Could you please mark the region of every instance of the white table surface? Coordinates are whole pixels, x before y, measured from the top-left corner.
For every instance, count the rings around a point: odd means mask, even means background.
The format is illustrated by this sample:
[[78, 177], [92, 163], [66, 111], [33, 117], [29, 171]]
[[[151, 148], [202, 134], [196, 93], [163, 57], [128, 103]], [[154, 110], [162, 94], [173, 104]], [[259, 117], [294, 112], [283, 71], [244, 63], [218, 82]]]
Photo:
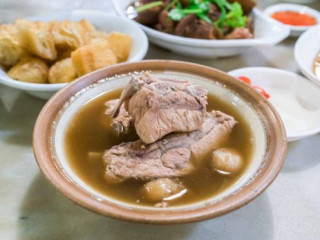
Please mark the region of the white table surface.
[[[320, 239], [320, 134], [289, 144], [288, 153], [285, 163], [278, 177], [270, 187], [258, 198], [246, 206], [238, 210], [218, 218], [197, 223], [169, 226], [136, 224], [107, 218], [91, 212], [77, 205], [69, 200], [48, 183], [37, 167], [32, 150], [32, 131], [37, 115], [46, 102], [30, 96], [25, 93], [0, 85], [0, 240], [6, 240], [19, 239], [23, 240], [52, 239], [64, 240], [105, 239], [153, 239], [224, 239], [249, 240], [253, 239], [262, 240], [316, 240]], [[252, 49], [240, 56], [225, 59], [209, 60], [182, 57], [155, 46], [151, 45], [146, 58], [151, 59], [172, 59], [189, 61], [203, 64], [227, 71], [237, 68], [249, 66], [269, 66], [298, 72], [293, 55], [293, 47], [296, 39], [289, 39], [274, 47]], [[8, 21], [19, 16], [24, 16], [31, 12], [39, 12], [40, 10], [29, 5], [36, 0], [15, 1], [0, 0], [0, 20]], [[109, 0], [84, 0], [78, 2], [82, 8], [101, 9], [112, 12]], [[260, 1], [260, 9], [275, 1]], [[320, 2], [309, 5], [320, 10]]]

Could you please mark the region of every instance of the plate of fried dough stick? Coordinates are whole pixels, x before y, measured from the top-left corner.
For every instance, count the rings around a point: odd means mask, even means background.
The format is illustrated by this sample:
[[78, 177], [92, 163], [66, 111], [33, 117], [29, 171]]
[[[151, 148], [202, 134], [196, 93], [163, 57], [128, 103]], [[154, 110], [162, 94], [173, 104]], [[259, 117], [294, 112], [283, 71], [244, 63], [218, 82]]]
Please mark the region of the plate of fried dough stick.
[[143, 59], [148, 48], [148, 42], [145, 35], [136, 24], [121, 18], [98, 11], [80, 10], [74, 10], [70, 11], [63, 11], [54, 14], [39, 16], [35, 16], [24, 19], [17, 19], [11, 24], [0, 24], [0, 83], [15, 88], [23, 90], [37, 97], [48, 99], [57, 91], [69, 83], [86, 74], [111, 65], [123, 62], [137, 61]]

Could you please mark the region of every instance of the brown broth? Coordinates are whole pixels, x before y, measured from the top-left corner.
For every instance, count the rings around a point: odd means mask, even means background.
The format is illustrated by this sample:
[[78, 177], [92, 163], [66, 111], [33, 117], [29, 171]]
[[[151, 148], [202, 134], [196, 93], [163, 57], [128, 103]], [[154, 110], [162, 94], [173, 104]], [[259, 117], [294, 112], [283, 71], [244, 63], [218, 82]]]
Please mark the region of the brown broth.
[[[65, 146], [68, 160], [72, 168], [79, 177], [88, 185], [97, 191], [109, 197], [129, 203], [133, 203], [145, 205], [154, 205], [145, 200], [141, 192], [141, 189], [144, 183], [133, 180], [114, 185], [107, 183], [104, 178], [105, 168], [102, 157], [104, 151], [121, 142], [127, 142], [139, 139], [134, 130], [128, 135], [120, 137], [116, 135], [110, 126], [111, 119], [104, 114], [105, 110], [105, 102], [119, 97], [122, 89], [119, 89], [102, 95], [84, 105], [74, 117], [66, 133], [65, 142]], [[245, 166], [241, 172], [235, 175], [223, 175], [217, 172], [212, 171], [208, 166], [201, 167], [191, 174], [180, 179], [188, 190], [186, 194], [177, 199], [170, 201], [170, 206], [182, 205], [197, 202], [213, 196], [225, 190], [238, 180], [241, 176], [250, 162], [253, 150], [252, 133], [248, 123], [243, 118], [235, 107], [214, 96], [209, 94], [207, 110], [220, 110], [230, 115], [234, 116], [238, 123], [234, 128], [228, 142], [224, 147], [232, 147], [238, 150], [242, 155], [245, 162]]]

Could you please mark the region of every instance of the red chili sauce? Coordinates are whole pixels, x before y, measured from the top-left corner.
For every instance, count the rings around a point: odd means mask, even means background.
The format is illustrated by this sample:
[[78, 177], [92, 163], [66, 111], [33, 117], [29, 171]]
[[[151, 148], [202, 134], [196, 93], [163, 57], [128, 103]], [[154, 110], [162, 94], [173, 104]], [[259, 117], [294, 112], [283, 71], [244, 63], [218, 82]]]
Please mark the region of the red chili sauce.
[[289, 25], [298, 26], [310, 26], [318, 24], [316, 18], [308, 14], [301, 13], [297, 12], [289, 11], [279, 11], [281, 12], [276, 12], [271, 15], [271, 17], [282, 23]]

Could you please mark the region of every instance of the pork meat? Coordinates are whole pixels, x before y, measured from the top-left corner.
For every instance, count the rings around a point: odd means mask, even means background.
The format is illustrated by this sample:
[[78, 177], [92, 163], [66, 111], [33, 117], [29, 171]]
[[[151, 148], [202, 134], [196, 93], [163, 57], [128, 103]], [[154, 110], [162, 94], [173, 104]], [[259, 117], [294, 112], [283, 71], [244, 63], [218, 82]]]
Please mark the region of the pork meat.
[[191, 172], [199, 161], [216, 149], [220, 148], [227, 139], [236, 123], [234, 118], [219, 111], [213, 111], [207, 114], [200, 129], [187, 133], [173, 133], [166, 136], [160, 140], [150, 145], [146, 145], [140, 140], [134, 142], [124, 143], [113, 147], [105, 152], [104, 157], [104, 161], [106, 166], [105, 177], [109, 183], [116, 183], [124, 181], [128, 179], [135, 179], [144, 181], [156, 178], [169, 177], [169, 178], [183, 176]]

